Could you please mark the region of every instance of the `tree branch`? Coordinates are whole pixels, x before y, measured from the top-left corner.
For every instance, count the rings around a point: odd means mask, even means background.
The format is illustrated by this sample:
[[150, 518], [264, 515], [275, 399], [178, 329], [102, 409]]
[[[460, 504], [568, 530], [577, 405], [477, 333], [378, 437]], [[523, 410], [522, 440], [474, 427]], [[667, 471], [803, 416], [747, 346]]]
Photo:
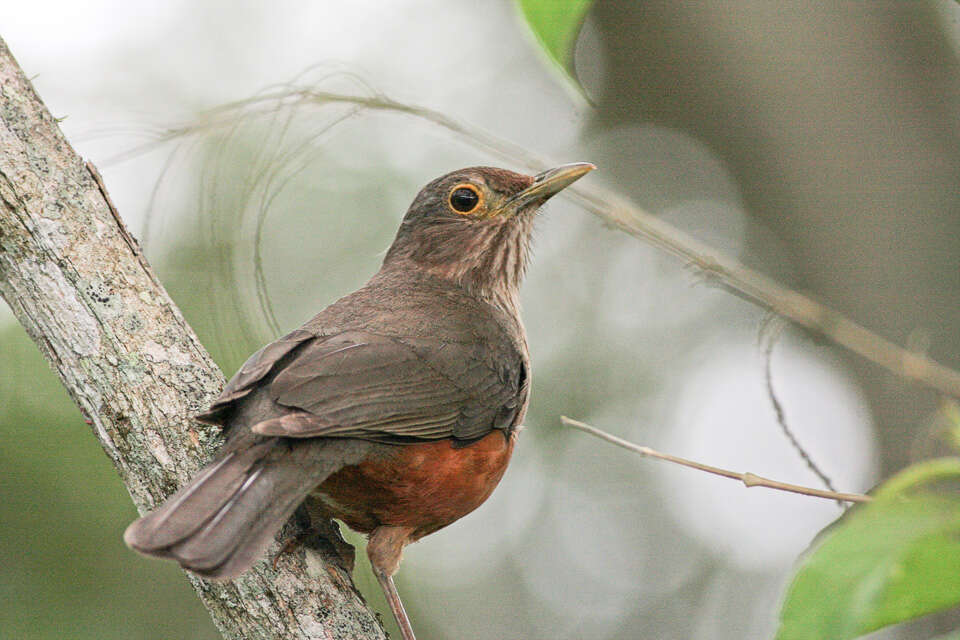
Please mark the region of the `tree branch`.
[[635, 444], [587, 424], [561, 415], [561, 422], [566, 426], [573, 427], [645, 457], [651, 457], [742, 482], [747, 487], [763, 487], [815, 497], [851, 502], [868, 502], [873, 499], [867, 495], [816, 489], [770, 479], [748, 472], [742, 473], [713, 466], [657, 451], [651, 448]]
[[[51, 364], [86, 417], [141, 511], [154, 505], [186, 481], [221, 443], [217, 430], [191, 421], [190, 416], [209, 403], [223, 385], [222, 375], [155, 276], [137, 244], [108, 204], [104, 188], [72, 149], [5, 45], [0, 39], [0, 292]], [[200, 596], [224, 637], [250, 639], [385, 638], [380, 624], [353, 587], [349, 574], [310, 552], [284, 555], [278, 571], [261, 562], [240, 580], [215, 584], [190, 577]]]

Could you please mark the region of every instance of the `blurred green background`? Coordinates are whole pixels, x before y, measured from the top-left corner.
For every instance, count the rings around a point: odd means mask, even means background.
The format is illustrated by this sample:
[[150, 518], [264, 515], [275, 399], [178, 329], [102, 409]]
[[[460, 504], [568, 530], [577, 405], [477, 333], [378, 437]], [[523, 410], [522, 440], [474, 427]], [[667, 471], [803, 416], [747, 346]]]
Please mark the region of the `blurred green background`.
[[[960, 368], [960, 107], [958, 6], [952, 2], [596, 2], [576, 44], [575, 69], [591, 105], [547, 63], [511, 2], [430, 1], [327, 3], [187, 2], [149, 3], [102, 0], [81, 6], [49, 1], [5, 7], [1, 34], [79, 152], [99, 165], [115, 201], [188, 319], [228, 376], [259, 345], [302, 321], [373, 274], [407, 205], [422, 185], [450, 169], [499, 161], [426, 121], [390, 113], [353, 112], [348, 104], [242, 109], [225, 125], [159, 144], [168, 128], [196, 122], [198, 113], [282, 82], [365, 95], [369, 86], [399, 100], [429, 106], [562, 162], [589, 160], [601, 168], [592, 176], [678, 226], [792, 287], [808, 292], [893, 340], [922, 348], [943, 363]], [[558, 425], [562, 413], [672, 453], [799, 483], [817, 482], [780, 436], [764, 388], [757, 334], [763, 314], [651, 248], [607, 228], [561, 199], [542, 216], [523, 301], [533, 360], [533, 402], [515, 460], [496, 494], [476, 513], [410, 548], [397, 582], [421, 638], [768, 638], [791, 566], [816, 532], [840, 513], [834, 504], [743, 488], [691, 472], [643, 461]], [[179, 570], [126, 551], [119, 536], [136, 511], [81, 417], [8, 310], [0, 316], [0, 638], [216, 638], [215, 630]], [[866, 490], [883, 476], [937, 450], [937, 396], [802, 334], [788, 332], [774, 351], [774, 379], [793, 429], [841, 490]], [[928, 638], [951, 627], [943, 616], [875, 635], [879, 638]], [[256, 252], [262, 257], [263, 290], [277, 318], [273, 328], [256, 285]], [[358, 584], [377, 603], [377, 591], [365, 567], [357, 567]]]

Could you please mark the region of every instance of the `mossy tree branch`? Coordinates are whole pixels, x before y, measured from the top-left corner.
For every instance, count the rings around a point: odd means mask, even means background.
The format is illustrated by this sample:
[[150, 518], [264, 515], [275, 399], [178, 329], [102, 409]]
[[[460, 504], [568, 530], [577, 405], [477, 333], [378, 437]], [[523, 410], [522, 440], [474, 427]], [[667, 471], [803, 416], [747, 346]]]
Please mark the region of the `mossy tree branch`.
[[[219, 444], [218, 431], [193, 422], [189, 417], [215, 397], [224, 382], [222, 375], [160, 283], [110, 204], [98, 176], [72, 149], [2, 40], [0, 40], [0, 292], [53, 367], [86, 417], [140, 509], [150, 508], [188, 479]], [[264, 562], [237, 581], [216, 584], [190, 578], [224, 637], [250, 639], [385, 638], [383, 630], [352, 585], [349, 574], [309, 551], [285, 556], [276, 571]]]

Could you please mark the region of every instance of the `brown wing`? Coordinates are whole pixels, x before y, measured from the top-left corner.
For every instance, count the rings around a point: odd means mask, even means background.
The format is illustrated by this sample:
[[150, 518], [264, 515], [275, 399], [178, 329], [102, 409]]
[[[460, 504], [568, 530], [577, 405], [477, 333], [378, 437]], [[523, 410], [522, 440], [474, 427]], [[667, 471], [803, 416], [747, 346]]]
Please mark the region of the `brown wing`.
[[423, 338], [397, 338], [356, 331], [314, 339], [294, 351], [268, 384], [266, 391], [276, 403], [292, 411], [254, 425], [253, 430], [259, 434], [292, 437], [335, 436], [399, 443], [448, 438], [473, 442], [496, 428], [510, 429], [524, 403], [527, 394], [523, 357], [506, 339], [500, 344], [483, 344], [475, 341], [445, 342]]
[[250, 356], [237, 372], [227, 383], [219, 396], [206, 411], [196, 416], [198, 421], [221, 425], [228, 421], [238, 401], [250, 394], [256, 387], [278, 364], [286, 356], [297, 348], [315, 337], [311, 332], [298, 329], [265, 346]]

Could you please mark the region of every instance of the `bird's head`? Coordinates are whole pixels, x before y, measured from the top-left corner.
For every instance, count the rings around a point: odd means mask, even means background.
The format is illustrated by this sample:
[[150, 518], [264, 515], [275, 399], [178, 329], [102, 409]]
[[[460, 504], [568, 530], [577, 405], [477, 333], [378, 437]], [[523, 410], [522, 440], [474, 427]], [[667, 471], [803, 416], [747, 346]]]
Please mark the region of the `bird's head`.
[[513, 296], [526, 269], [533, 219], [538, 209], [551, 197], [596, 167], [589, 163], [571, 163], [531, 176], [493, 167], [473, 167], [452, 172], [431, 182], [420, 191], [405, 216], [384, 261], [384, 267], [415, 268], [424, 269], [436, 276], [452, 280], [484, 297]]

